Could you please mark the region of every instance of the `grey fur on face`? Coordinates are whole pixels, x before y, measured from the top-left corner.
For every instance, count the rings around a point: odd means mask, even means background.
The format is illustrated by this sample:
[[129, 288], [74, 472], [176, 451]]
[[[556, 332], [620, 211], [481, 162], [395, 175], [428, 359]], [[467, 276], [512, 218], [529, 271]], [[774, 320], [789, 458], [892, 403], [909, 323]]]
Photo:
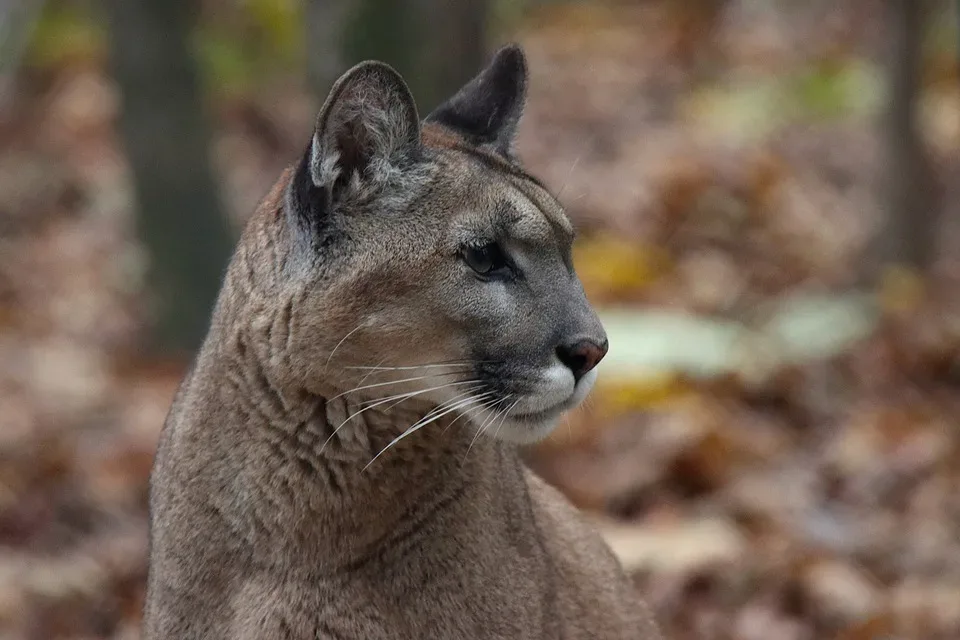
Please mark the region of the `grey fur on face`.
[[[601, 358], [607, 340], [574, 274], [569, 253], [573, 231], [559, 204], [540, 182], [525, 173], [511, 152], [526, 94], [527, 67], [520, 49], [504, 48], [478, 76], [428, 116], [422, 129], [412, 96], [401, 77], [386, 64], [365, 62], [348, 71], [335, 85], [319, 114], [309, 153], [291, 183], [288, 202], [308, 239], [296, 243], [311, 248], [307, 263], [322, 265], [316, 273], [338, 272], [337, 283], [351, 291], [376, 290], [368, 306], [348, 305], [335, 326], [361, 332], [340, 347], [340, 359], [382, 344], [430, 342], [432, 348], [412, 353], [401, 348], [381, 354], [385, 365], [408, 366], [454, 361], [470, 363], [462, 378], [476, 381], [476, 396], [495, 401], [463, 420], [508, 441], [529, 442], [547, 435], [561, 414], [583, 401], [596, 376], [591, 367], [581, 376], [562, 355], [577, 345]], [[327, 309], [340, 305], [334, 292], [324, 290], [330, 279], [311, 278], [309, 271], [304, 277], [312, 295], [301, 304]], [[504, 263], [496, 274], [477, 274], [463, 258], [478, 251], [492, 251]], [[311, 335], [304, 327], [302, 348], [321, 357], [331, 323], [326, 322]], [[427, 396], [438, 402], [452, 401], [461, 389], [451, 385]]]

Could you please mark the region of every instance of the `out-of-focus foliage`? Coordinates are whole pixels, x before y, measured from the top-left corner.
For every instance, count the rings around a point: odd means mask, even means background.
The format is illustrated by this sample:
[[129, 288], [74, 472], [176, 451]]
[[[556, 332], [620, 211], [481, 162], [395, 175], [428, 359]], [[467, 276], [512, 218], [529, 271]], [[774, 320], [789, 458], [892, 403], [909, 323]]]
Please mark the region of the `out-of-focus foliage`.
[[612, 236], [603, 236], [582, 239], [575, 245], [574, 258], [581, 280], [595, 297], [611, 299], [624, 296], [634, 291], [640, 291], [659, 276], [670, 268], [669, 257], [661, 250], [654, 246], [645, 246], [638, 242]]
[[847, 118], [867, 118], [875, 115], [883, 97], [881, 81], [876, 65], [859, 60], [833, 60], [794, 71], [738, 82], [729, 86], [709, 87], [693, 94], [687, 107], [690, 116], [705, 123], [708, 127], [736, 138], [763, 138], [781, 128], [795, 123], [816, 122]]
[[27, 57], [27, 63], [50, 68], [78, 59], [96, 59], [105, 55], [105, 28], [102, 22], [76, 4], [50, 2], [45, 8], [33, 34]]
[[[202, 4], [199, 21], [194, 36], [194, 45], [200, 69], [209, 90], [215, 93], [249, 94], [268, 81], [270, 74], [295, 74], [302, 71], [304, 51], [303, 3], [296, 0], [211, 0]], [[71, 61], [103, 59], [106, 49], [106, 26], [99, 8], [91, 3], [74, 0], [49, 0], [36, 27], [25, 61], [27, 65], [54, 70]]]
[[210, 90], [236, 94], [248, 94], [266, 82], [271, 74], [288, 74], [303, 70], [305, 50], [302, 3], [292, 0], [257, 0], [229, 1], [223, 0], [212, 5], [196, 30], [194, 41], [206, 83]]

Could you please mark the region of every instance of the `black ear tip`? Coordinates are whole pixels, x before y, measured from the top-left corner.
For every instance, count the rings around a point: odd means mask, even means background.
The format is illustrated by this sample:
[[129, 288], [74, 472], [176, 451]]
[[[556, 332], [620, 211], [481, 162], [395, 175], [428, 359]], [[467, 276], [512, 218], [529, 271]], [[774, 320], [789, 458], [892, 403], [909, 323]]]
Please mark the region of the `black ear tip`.
[[526, 57], [522, 48], [518, 43], [510, 43], [500, 48], [494, 56], [493, 62], [493, 66], [510, 69], [521, 74], [526, 74], [527, 66]]
[[491, 146], [504, 156], [510, 156], [512, 144], [525, 101], [528, 78], [526, 59], [521, 47], [516, 44], [508, 44], [497, 51], [488, 65], [452, 97], [433, 111], [426, 119], [430, 122], [436, 122], [461, 133], [471, 144]]

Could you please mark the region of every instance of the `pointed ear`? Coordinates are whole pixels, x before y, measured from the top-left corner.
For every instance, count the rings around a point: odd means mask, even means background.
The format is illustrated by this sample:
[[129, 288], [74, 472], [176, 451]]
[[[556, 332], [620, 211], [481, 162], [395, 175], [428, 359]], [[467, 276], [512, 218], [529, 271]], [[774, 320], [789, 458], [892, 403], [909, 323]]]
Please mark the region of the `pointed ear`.
[[457, 131], [473, 144], [491, 147], [500, 154], [510, 156], [517, 129], [525, 101], [528, 75], [525, 57], [519, 45], [508, 45], [497, 52], [490, 64], [456, 94], [432, 112], [425, 120], [440, 124]]
[[326, 189], [328, 198], [336, 198], [343, 189], [358, 184], [368, 185], [387, 182], [399, 172], [417, 160], [421, 149], [419, 120], [415, 103], [410, 91], [403, 79], [393, 68], [381, 62], [364, 62], [347, 71], [334, 85], [318, 116], [309, 157], [309, 173], [314, 187]]

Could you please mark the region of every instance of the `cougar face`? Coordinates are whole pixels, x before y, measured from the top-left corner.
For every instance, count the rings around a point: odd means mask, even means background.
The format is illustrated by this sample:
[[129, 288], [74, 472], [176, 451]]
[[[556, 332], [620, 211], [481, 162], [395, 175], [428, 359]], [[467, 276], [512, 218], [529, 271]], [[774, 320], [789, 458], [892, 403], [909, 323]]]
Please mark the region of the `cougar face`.
[[541, 183], [522, 170], [510, 151], [525, 98], [527, 71], [521, 50], [511, 46], [500, 51], [489, 66], [421, 123], [409, 90], [396, 72], [381, 63], [363, 63], [338, 80], [320, 114], [312, 142], [290, 182], [285, 207], [292, 251], [285, 269], [294, 310], [286, 353], [307, 387], [324, 385], [382, 403], [418, 398], [437, 404], [436, 414], [460, 415], [457, 425], [513, 442], [532, 442], [548, 434], [562, 413], [583, 401], [596, 377], [595, 367], [607, 351], [606, 333], [585, 297], [571, 260], [573, 229], [557, 201]]

